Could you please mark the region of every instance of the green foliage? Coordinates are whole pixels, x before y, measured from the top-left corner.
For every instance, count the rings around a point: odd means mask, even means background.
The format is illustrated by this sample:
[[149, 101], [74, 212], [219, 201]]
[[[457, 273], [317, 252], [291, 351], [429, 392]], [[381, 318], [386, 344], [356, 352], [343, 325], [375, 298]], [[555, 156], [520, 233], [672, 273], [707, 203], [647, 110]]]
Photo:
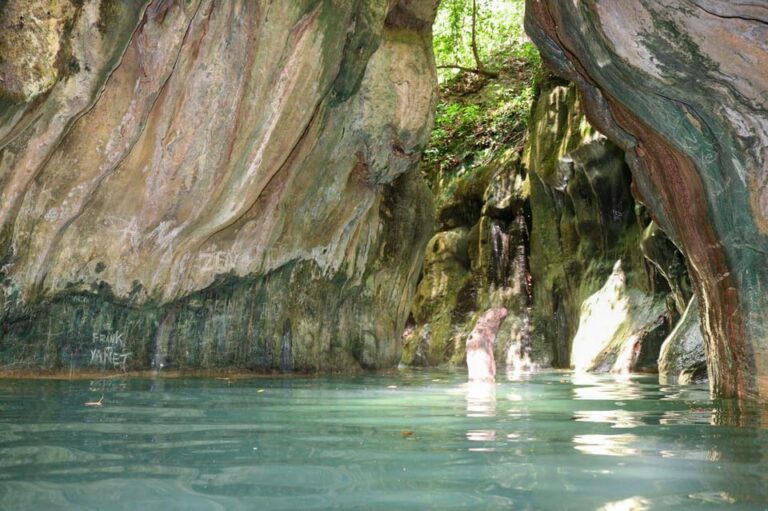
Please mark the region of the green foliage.
[[[524, 0], [476, 0], [477, 9], [476, 28], [476, 36], [479, 55], [484, 63], [489, 63], [491, 68], [501, 59], [510, 57], [527, 61], [532, 64], [537, 64], [540, 59], [538, 52], [528, 39], [523, 28]], [[470, 68], [476, 67], [471, 46], [471, 33], [473, 0], [443, 0], [440, 5], [435, 22], [433, 31], [435, 56], [438, 67], [454, 65]], [[459, 72], [455, 69], [440, 69], [440, 76], [441, 83], [455, 76]]]
[[[450, 197], [458, 182], [469, 178], [478, 168], [488, 164], [503, 152], [520, 150], [523, 144], [536, 82], [541, 70], [541, 59], [538, 51], [528, 39], [523, 30], [523, 0], [478, 0], [478, 48], [484, 65], [500, 74], [496, 79], [472, 73], [441, 69], [440, 98], [430, 143], [423, 156], [422, 171], [436, 196], [439, 204]], [[434, 47], [438, 65], [456, 64], [466, 67], [475, 67], [470, 44], [472, 0], [442, 0], [434, 30]]]

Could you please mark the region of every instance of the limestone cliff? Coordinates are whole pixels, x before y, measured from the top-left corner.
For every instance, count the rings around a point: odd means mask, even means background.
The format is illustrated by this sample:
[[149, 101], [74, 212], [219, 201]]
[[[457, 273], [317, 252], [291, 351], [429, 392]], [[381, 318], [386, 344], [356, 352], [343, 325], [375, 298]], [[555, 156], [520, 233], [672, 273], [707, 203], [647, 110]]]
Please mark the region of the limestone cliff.
[[[538, 91], [528, 121], [527, 142], [521, 158], [513, 147], [503, 151], [484, 165], [468, 170], [438, 195], [438, 230], [427, 247], [423, 273], [412, 312], [412, 324], [405, 334], [404, 363], [417, 365], [464, 364], [464, 345], [479, 317], [495, 307], [503, 307], [509, 312], [496, 338], [494, 358], [511, 370], [551, 366], [601, 372], [656, 372], [660, 348], [691, 298], [690, 282], [682, 255], [632, 195], [632, 178], [622, 150], [593, 128], [585, 118], [583, 104], [574, 85], [546, 74], [538, 83]], [[700, 328], [690, 312], [685, 314], [685, 327], [678, 327], [669, 339], [663, 362], [665, 374], [675, 371], [707, 378], [689, 352], [704, 349], [695, 332]], [[685, 348], [678, 347], [685, 331]], [[426, 169], [428, 177], [436, 174], [435, 169]]]
[[766, 41], [768, 37], [768, 10], [761, 2], [684, 0], [672, 3], [659, 0], [642, 0], [638, 2], [527, 0], [526, 27], [551, 67], [559, 74], [580, 84], [592, 122], [624, 150], [635, 180], [636, 192], [647, 206], [652, 217], [684, 253], [700, 303], [712, 389], [724, 396], [751, 396], [768, 394], [768, 349], [765, 311], [768, 307], [767, 226], [766, 159], [768, 148], [768, 85]]
[[410, 365], [439, 365], [445, 363], [464, 365], [466, 342], [478, 320], [489, 310], [503, 308], [509, 312], [493, 345], [496, 360], [503, 362], [509, 358], [515, 361], [524, 360], [529, 348], [530, 287], [528, 265], [529, 227], [530, 219], [527, 180], [523, 173], [518, 154], [508, 149], [486, 165], [469, 173], [460, 180], [455, 190], [438, 208], [438, 230], [427, 245], [423, 273], [412, 310], [412, 323], [404, 335], [405, 345], [403, 363]]
[[434, 103], [435, 78], [430, 36], [435, 0], [317, 1], [175, 0], [58, 0], [54, 2], [7, 0], [0, 11], [0, 361], [5, 368], [46, 367], [227, 367], [310, 369], [390, 366], [400, 358], [399, 334], [405, 322], [427, 239], [432, 234], [429, 192], [412, 169], [427, 139]]
[[675, 328], [662, 345], [659, 357], [659, 378], [661, 383], [678, 383], [682, 384], [701, 381], [706, 378], [706, 358], [704, 350], [704, 343], [701, 330], [698, 299], [695, 295], [690, 301], [681, 319]]
[[[638, 371], [655, 371], [659, 349], [675, 318], [667, 311], [668, 283], [649, 261], [641, 248], [647, 219], [631, 192], [631, 177], [621, 150], [593, 128], [586, 120], [581, 100], [574, 85], [552, 78], [543, 81], [532, 112], [524, 163], [529, 176], [532, 220], [530, 258], [533, 287], [532, 356], [537, 365], [571, 367], [580, 370], [621, 372]], [[655, 258], [674, 260], [675, 247], [659, 244]]]

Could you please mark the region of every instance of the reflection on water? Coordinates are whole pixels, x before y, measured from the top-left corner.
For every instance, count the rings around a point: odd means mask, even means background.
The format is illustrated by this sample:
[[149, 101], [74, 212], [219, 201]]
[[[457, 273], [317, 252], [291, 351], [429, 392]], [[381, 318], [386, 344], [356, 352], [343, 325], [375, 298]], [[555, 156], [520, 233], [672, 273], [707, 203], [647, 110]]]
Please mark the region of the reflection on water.
[[650, 502], [646, 499], [639, 496], [634, 496], [629, 498], [607, 503], [598, 510], [601, 511], [642, 511], [650, 509]]
[[[467, 385], [466, 403], [467, 417], [471, 418], [476, 417], [494, 417], [496, 414], [496, 383], [492, 382], [470, 381]], [[467, 440], [474, 442], [493, 442], [496, 438], [496, 431], [492, 429], [473, 429], [467, 431], [466, 436]], [[468, 451], [477, 452], [492, 452], [496, 449], [491, 446], [481, 446], [473, 445], [468, 447]]]
[[577, 435], [573, 437], [574, 448], [577, 450], [587, 454], [607, 456], [625, 456], [636, 455], [640, 451], [630, 446], [637, 441], [637, 436], [630, 434], [604, 435], [588, 434], [586, 435]]
[[466, 405], [467, 411], [467, 417], [492, 417], [496, 415], [496, 384], [487, 382], [475, 381], [467, 383]]
[[[768, 431], [765, 427], [766, 408], [760, 405], [710, 400], [706, 387], [661, 386], [650, 377], [621, 378], [557, 372], [518, 374], [494, 384], [467, 384], [465, 373], [403, 372], [392, 374], [345, 377], [232, 380], [194, 380], [0, 381], [0, 507], [12, 509], [356, 509], [695, 509], [764, 509], [768, 507]], [[84, 403], [103, 397], [103, 407], [84, 407]]]
[[582, 422], [605, 423], [611, 424], [613, 428], [634, 428], [643, 425], [643, 413], [631, 412], [624, 409], [616, 410], [586, 410], [574, 412], [574, 420]]
[[598, 375], [582, 372], [578, 372], [573, 374], [571, 381], [574, 385], [573, 390], [574, 399], [581, 400], [630, 400], [642, 398], [641, 389], [632, 380], [632, 376], [615, 374], [607, 375]]

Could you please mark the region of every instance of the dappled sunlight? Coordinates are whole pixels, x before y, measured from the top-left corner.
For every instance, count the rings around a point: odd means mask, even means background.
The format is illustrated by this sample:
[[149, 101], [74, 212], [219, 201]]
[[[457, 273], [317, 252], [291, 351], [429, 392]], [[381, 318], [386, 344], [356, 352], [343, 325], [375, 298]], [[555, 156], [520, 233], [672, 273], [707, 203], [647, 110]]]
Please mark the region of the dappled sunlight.
[[626, 293], [626, 278], [620, 260], [615, 263], [613, 271], [601, 289], [582, 303], [579, 327], [573, 341], [571, 356], [571, 365], [578, 371], [583, 371], [591, 367], [593, 361], [605, 346], [610, 342], [625, 323], [629, 313], [629, 297]]
[[597, 511], [642, 511], [651, 509], [651, 504], [649, 500], [639, 496], [635, 496], [618, 501], [608, 502]]
[[616, 410], [587, 410], [575, 412], [573, 417], [575, 421], [580, 422], [605, 423], [611, 424], [613, 428], [634, 428], [645, 424], [642, 420], [643, 414], [620, 409]]
[[631, 456], [639, 454], [639, 450], [630, 446], [639, 439], [637, 436], [632, 434], [610, 435], [590, 434], [584, 435], [577, 435], [573, 437], [574, 448], [582, 453], [603, 456]]

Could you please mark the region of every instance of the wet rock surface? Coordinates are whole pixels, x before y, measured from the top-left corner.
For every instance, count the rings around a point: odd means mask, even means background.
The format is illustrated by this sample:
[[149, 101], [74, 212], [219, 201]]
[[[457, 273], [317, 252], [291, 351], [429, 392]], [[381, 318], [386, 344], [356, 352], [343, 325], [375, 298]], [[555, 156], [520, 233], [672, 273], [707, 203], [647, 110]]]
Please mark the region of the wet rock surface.
[[[655, 371], [660, 346], [670, 327], [666, 303], [671, 291], [666, 281], [657, 274], [641, 249], [645, 218], [642, 205], [636, 202], [631, 191], [632, 180], [621, 150], [593, 128], [586, 120], [581, 100], [574, 85], [551, 78], [541, 83], [538, 99], [534, 105], [524, 162], [530, 176], [532, 224], [531, 239], [531, 273], [533, 284], [533, 360], [542, 366], [573, 367], [578, 370], [604, 372]], [[670, 244], [657, 247], [658, 257], [674, 260], [676, 248]]]
[[[2, 2], [0, 49], [0, 363], [6, 368], [51, 368], [242, 367], [268, 369], [346, 369], [394, 365], [400, 357], [399, 337], [409, 309], [433, 216], [427, 188], [411, 170], [427, 140], [434, 103], [435, 80], [430, 35], [434, 1], [252, 2], [170, 1], [114, 2], [110, 0], [60, 1], [48, 12], [35, 2]], [[32, 16], [41, 23], [21, 23], [20, 16]]]
[[467, 353], [467, 341], [482, 317], [494, 310], [505, 309], [509, 314], [499, 322], [497, 340], [492, 346], [494, 361], [516, 360], [527, 355], [529, 349], [530, 285], [528, 263], [529, 229], [530, 215], [527, 197], [527, 180], [515, 151], [505, 151], [487, 165], [470, 172], [460, 181], [453, 194], [439, 206], [437, 213], [439, 230], [428, 244], [423, 273], [411, 315], [411, 326], [404, 336], [403, 364], [434, 366], [443, 364], [464, 365]]
[[659, 358], [659, 378], [661, 383], [677, 383], [681, 384], [704, 381], [707, 377], [707, 364], [702, 331], [698, 298], [694, 296], [690, 301], [680, 321], [672, 332], [664, 341]]
[[766, 235], [766, 159], [768, 148], [768, 104], [764, 93], [768, 88], [765, 43], [768, 38], [768, 11], [754, 2], [738, 2], [686, 0], [674, 3], [652, 0], [637, 2], [528, 0], [525, 26], [553, 70], [578, 84], [584, 95], [592, 122], [624, 150], [633, 173], [637, 195], [645, 202], [652, 217], [684, 254], [701, 307], [702, 327], [707, 348], [708, 370], [712, 387], [719, 395], [749, 397], [768, 393], [768, 349], [766, 325], [768, 270], [765, 264], [768, 242]]
[[[469, 342], [480, 319], [500, 306], [508, 310], [493, 347], [495, 362], [511, 371], [551, 367], [571, 367], [583, 371], [626, 373], [656, 371], [660, 348], [691, 296], [685, 263], [677, 248], [645, 214], [645, 208], [632, 196], [632, 179], [622, 151], [588, 123], [576, 87], [552, 76], [543, 79], [530, 117], [528, 141], [521, 159], [512, 151], [484, 167], [476, 168], [459, 181], [450, 195], [438, 202], [438, 231], [429, 243], [409, 329], [406, 333], [403, 362], [412, 365], [464, 364], [464, 343]], [[476, 363], [466, 350], [466, 364]]]

